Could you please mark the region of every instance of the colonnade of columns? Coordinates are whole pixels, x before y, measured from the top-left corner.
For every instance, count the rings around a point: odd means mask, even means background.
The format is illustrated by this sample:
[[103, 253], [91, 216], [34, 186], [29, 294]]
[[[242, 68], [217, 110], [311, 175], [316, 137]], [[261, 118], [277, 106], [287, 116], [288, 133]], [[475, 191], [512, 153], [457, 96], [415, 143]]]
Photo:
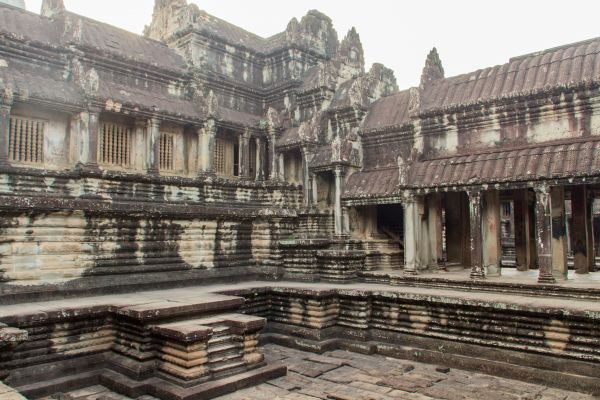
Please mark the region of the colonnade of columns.
[[[453, 246], [453, 252], [462, 245], [457, 233], [467, 237], [467, 248], [462, 250], [464, 254], [451, 260], [470, 268], [470, 278], [477, 279], [500, 275], [502, 266], [501, 200], [499, 191], [476, 188], [465, 191], [460, 202], [441, 201], [441, 196], [451, 197], [444, 193], [422, 195], [406, 194], [402, 202], [404, 213], [404, 239], [405, 273], [418, 273], [419, 269], [434, 266], [442, 259], [442, 242], [445, 235], [445, 248]], [[538, 282], [551, 283], [567, 278], [568, 271], [567, 256], [568, 241], [564, 186], [551, 186], [545, 183], [534, 185], [532, 191], [525, 188], [508, 192], [514, 202], [515, 244], [517, 268], [521, 270], [538, 269]], [[589, 188], [584, 185], [568, 187], [572, 203], [573, 217], [569, 231], [573, 250], [574, 268], [579, 274], [594, 271], [595, 259], [592, 217], [592, 198], [589, 194]], [[469, 221], [460, 229], [446, 225], [456, 222], [451, 213]], [[460, 215], [461, 202], [468, 206], [466, 215]]]

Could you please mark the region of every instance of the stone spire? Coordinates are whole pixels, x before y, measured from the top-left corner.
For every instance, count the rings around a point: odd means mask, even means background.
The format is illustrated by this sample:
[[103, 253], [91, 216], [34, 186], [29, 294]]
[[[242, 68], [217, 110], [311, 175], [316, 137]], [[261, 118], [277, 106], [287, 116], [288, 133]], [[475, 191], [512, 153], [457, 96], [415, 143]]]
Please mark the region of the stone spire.
[[434, 47], [429, 53], [426, 59], [425, 65], [422, 73], [420, 85], [420, 89], [424, 89], [432, 82], [444, 78], [444, 70], [438, 53], [436, 48]]
[[155, 0], [151, 24], [145, 27], [144, 35], [155, 40], [163, 41], [173, 33], [178, 27], [177, 16], [181, 10], [187, 8], [187, 0]]
[[45, 17], [52, 18], [64, 12], [65, 8], [63, 0], [43, 0], [40, 14]]
[[342, 69], [342, 76], [345, 69], [352, 70], [345, 72], [350, 72], [351, 76], [346, 78], [350, 78], [364, 73], [365, 66], [364, 53], [362, 44], [359, 35], [354, 27], [352, 27], [342, 41], [339, 48], [336, 58], [347, 68]]

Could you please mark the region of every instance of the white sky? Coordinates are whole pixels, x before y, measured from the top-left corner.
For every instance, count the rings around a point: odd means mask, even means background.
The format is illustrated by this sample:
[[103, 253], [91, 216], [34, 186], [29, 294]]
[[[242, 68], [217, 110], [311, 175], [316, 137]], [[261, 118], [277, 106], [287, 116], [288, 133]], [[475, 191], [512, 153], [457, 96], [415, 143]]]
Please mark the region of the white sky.
[[[210, 0], [187, 0], [194, 2], [209, 13], [259, 35], [266, 37], [284, 30], [289, 20], [294, 16], [300, 19], [310, 9], [317, 9], [332, 18], [340, 40], [352, 26], [356, 27], [363, 43], [368, 69], [373, 62], [380, 62], [394, 70], [400, 89], [418, 85], [425, 58], [432, 46], [437, 46], [447, 77], [507, 62], [510, 57], [600, 36], [600, 0], [504, 0], [500, 1], [472, 0], [415, 0], [411, 1], [391, 0]], [[150, 22], [154, 0], [64, 0], [68, 10], [138, 33]], [[25, 0], [29, 10], [39, 12], [42, 0]]]

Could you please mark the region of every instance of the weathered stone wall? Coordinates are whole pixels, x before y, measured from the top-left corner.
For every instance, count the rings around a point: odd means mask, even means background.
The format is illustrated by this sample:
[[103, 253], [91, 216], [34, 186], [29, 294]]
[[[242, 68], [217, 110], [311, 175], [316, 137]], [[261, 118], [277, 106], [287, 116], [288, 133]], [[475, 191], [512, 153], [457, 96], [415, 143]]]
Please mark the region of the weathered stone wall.
[[600, 357], [594, 343], [598, 343], [597, 315], [593, 313], [547, 307], [542, 308], [490, 301], [443, 298], [425, 294], [337, 289], [297, 289], [275, 288], [240, 291], [246, 298], [245, 312], [267, 318], [268, 322], [264, 340], [301, 348], [310, 351], [321, 352], [339, 348], [368, 353], [376, 352], [436, 363], [451, 363], [467, 369], [485, 370], [491, 373], [523, 379], [524, 373], [531, 379], [561, 387], [567, 387], [591, 393], [598, 392], [593, 383], [600, 377], [596, 367]]
[[[33, 284], [93, 275], [134, 274], [150, 272], [256, 266], [270, 260], [279, 234], [279, 224], [276, 217], [293, 217], [300, 203], [300, 192], [289, 185], [269, 186], [263, 183], [232, 184], [190, 181], [173, 178], [144, 183], [121, 178], [111, 180], [98, 177], [78, 178], [74, 175], [39, 176], [32, 170], [30, 175], [4, 174], [0, 192], [3, 196], [0, 256], [0, 269], [7, 280]], [[267, 212], [266, 207], [279, 204], [282, 213]], [[227, 209], [218, 209], [226, 204]]]

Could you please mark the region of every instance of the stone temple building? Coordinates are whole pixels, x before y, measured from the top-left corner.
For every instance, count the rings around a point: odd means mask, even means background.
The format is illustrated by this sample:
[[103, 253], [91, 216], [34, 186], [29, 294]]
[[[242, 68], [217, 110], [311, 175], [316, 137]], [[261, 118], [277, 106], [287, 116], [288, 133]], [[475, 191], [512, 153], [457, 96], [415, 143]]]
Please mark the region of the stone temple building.
[[482, 374], [511, 379], [512, 399], [536, 386], [536, 398], [587, 398], [600, 393], [600, 276], [595, 272], [600, 235], [595, 199], [600, 183], [600, 38], [592, 39], [512, 58], [505, 64], [447, 78], [435, 47], [426, 58], [419, 86], [400, 91], [392, 71], [379, 63], [366, 68], [359, 34], [353, 29], [339, 38], [330, 18], [315, 10], [289, 22], [284, 31], [265, 39], [209, 14], [183, 0], [156, 0], [152, 20], [141, 36], [67, 11], [61, 0], [44, 0], [40, 14], [24, 11], [22, 1], [0, 3], [0, 381], [0, 398], [189, 400], [216, 397], [248, 387], [234, 398], [276, 398], [306, 398], [353, 399], [494, 397], [490, 386], [473, 397], [444, 397]]

